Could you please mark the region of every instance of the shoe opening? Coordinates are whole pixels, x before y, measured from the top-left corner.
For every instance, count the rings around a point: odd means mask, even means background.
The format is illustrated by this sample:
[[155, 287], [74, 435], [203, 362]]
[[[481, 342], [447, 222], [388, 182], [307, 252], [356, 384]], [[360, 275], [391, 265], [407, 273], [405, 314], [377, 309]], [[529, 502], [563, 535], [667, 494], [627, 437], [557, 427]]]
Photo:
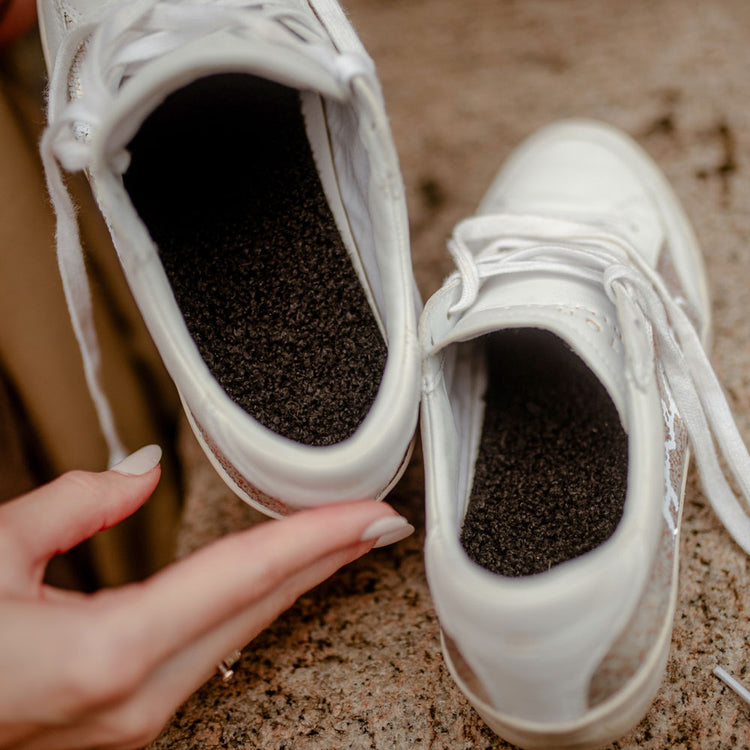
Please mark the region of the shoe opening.
[[540, 573], [596, 548], [612, 535], [621, 518], [627, 487], [628, 448], [626, 435], [611, 397], [596, 376], [565, 342], [550, 332], [534, 329], [501, 330], [479, 340], [488, 372], [483, 426], [470, 497], [461, 532], [461, 543], [471, 559], [491, 571], [506, 576], [522, 576]]
[[153, 238], [188, 329], [210, 371], [233, 400], [258, 421], [280, 435], [307, 445], [331, 445], [349, 438], [367, 414], [378, 390], [386, 358], [386, 346], [326, 199], [308, 140], [298, 91], [248, 74], [225, 74], [205, 77], [172, 94], [148, 117], [129, 146], [132, 159], [123, 181], [135, 208]]

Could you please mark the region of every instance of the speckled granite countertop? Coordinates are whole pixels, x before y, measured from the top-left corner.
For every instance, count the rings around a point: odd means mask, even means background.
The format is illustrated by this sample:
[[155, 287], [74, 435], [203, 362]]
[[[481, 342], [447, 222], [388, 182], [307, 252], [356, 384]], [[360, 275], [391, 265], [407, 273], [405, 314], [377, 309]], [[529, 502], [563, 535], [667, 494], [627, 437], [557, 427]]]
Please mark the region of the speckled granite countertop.
[[[607, 120], [635, 136], [665, 170], [690, 214], [705, 252], [714, 301], [715, 337], [713, 360], [746, 439], [750, 439], [750, 4], [743, 0], [575, 0], [504, 2], [493, 0], [351, 0], [346, 5], [379, 69], [407, 184], [416, 274], [424, 297], [434, 292], [451, 266], [443, 245], [455, 221], [472, 212], [504, 156], [523, 138], [542, 125], [562, 117], [585, 116]], [[421, 462], [418, 454], [389, 500], [417, 525], [417, 535], [397, 546], [373, 552], [306, 596], [245, 650], [234, 680], [227, 687], [214, 678], [180, 709], [152, 748], [177, 750], [223, 748], [498, 748], [507, 746], [489, 731], [452, 682], [441, 660], [436, 620], [425, 581], [421, 551], [423, 523]], [[717, 663], [750, 682], [747, 643], [750, 564], [713, 515], [693, 473], [688, 488], [683, 528], [680, 595], [667, 675], [646, 719], [612, 748], [747, 748], [750, 744], [750, 711], [710, 673]], [[238, 501], [217, 478], [187, 434], [182, 449], [188, 468], [188, 497], [180, 542], [181, 554], [223, 534], [261, 521], [261, 517]]]

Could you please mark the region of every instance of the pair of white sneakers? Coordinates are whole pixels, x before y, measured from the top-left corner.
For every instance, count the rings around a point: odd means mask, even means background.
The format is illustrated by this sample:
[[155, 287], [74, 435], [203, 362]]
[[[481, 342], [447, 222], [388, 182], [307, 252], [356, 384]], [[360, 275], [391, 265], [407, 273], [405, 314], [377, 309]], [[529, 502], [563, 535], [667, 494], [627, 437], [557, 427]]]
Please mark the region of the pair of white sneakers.
[[525, 747], [594, 747], [622, 734], [642, 717], [660, 682], [666, 660], [677, 593], [678, 541], [690, 441], [716, 511], [742, 547], [750, 553], [750, 521], [720, 471], [715, 443], [747, 498], [750, 493], [750, 461], [704, 351], [710, 335], [709, 300], [701, 255], [688, 221], [658, 169], [629, 138], [602, 124], [574, 121], [551, 126], [527, 141], [502, 169], [475, 216], [459, 224], [449, 245], [458, 269], [426, 305], [416, 334], [420, 300], [412, 277], [403, 186], [373, 64], [335, 0], [39, 0], [42, 39], [50, 72], [49, 123], [41, 147], [57, 215], [60, 268], [89, 383], [114, 462], [123, 451], [98, 377], [98, 355], [81, 244], [61, 170], [86, 170], [138, 305], [183, 401], [190, 424], [216, 470], [239, 496], [272, 517], [329, 502], [385, 496], [404, 471], [410, 455], [421, 392], [427, 511], [426, 565], [450, 671], [478, 711], [500, 735]]

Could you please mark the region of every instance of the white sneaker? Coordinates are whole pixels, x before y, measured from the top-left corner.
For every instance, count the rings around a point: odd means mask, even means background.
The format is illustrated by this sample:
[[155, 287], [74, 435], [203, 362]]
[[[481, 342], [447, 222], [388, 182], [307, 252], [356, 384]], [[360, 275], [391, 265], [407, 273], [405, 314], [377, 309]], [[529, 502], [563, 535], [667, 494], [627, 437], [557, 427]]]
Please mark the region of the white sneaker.
[[643, 716], [660, 682], [667, 657], [677, 592], [678, 537], [688, 459], [688, 434], [710, 499], [739, 544], [750, 552], [750, 520], [730, 490], [717, 462], [714, 439], [746, 498], [750, 489], [750, 461], [703, 349], [709, 335], [709, 303], [702, 260], [694, 235], [669, 186], [649, 157], [628, 138], [605, 125], [567, 121], [545, 129], [521, 147], [502, 170], [473, 218], [460, 223], [449, 246], [459, 268], [426, 305], [419, 328], [424, 357], [422, 427], [427, 493], [426, 572], [442, 629], [444, 654], [453, 677], [489, 725], [504, 738], [525, 748], [597, 747], [622, 735]]
[[419, 304], [412, 276], [403, 186], [374, 66], [335, 0], [39, 0], [40, 26], [50, 74], [49, 125], [41, 145], [50, 191], [58, 213], [58, 258], [72, 319], [82, 349], [87, 377], [114, 460], [122, 451], [97, 374], [98, 356], [78, 229], [60, 168], [86, 171], [139, 308], [181, 396], [192, 427], [219, 474], [238, 495], [270, 516], [329, 502], [385, 496], [406, 467], [416, 425], [419, 396], [416, 315]]

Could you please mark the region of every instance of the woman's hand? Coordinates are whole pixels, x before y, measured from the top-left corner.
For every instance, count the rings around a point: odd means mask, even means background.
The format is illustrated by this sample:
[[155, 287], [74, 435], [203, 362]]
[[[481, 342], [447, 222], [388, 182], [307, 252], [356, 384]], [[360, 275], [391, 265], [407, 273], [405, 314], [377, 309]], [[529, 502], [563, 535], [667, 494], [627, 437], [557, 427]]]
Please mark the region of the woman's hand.
[[92, 747], [139, 748], [155, 737], [177, 707], [216, 671], [216, 665], [232, 651], [245, 645], [303, 593], [373, 547], [404, 538], [414, 529], [386, 504], [368, 501], [333, 505], [299, 513], [282, 521], [272, 521], [219, 540], [143, 582], [90, 595], [53, 589], [42, 582], [48, 559], [132, 514], [151, 494], [158, 481], [160, 449], [150, 445], [128, 458], [118, 468], [102, 473], [72, 472], [0, 508], [0, 747], [48, 750]]

